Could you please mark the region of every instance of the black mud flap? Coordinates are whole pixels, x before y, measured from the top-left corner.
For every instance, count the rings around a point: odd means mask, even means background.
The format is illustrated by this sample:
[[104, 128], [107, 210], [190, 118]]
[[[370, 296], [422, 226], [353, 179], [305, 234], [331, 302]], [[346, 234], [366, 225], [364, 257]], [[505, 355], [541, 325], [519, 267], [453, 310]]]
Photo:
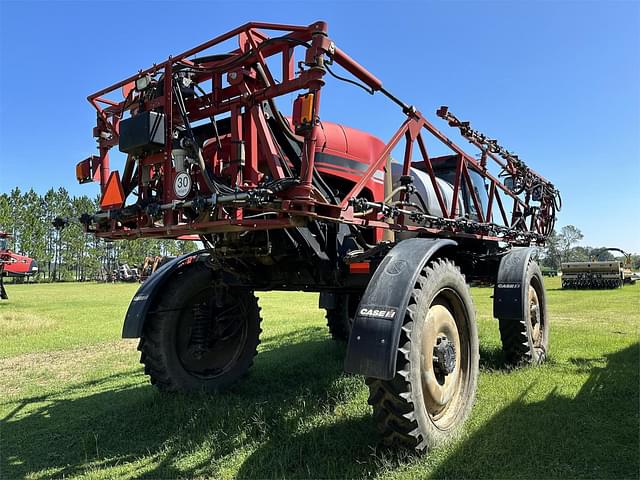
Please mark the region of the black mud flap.
[[496, 282], [494, 289], [493, 314], [495, 318], [519, 321], [525, 318], [525, 308], [527, 305], [528, 287], [525, 283], [528, 264], [534, 249], [530, 247], [515, 247], [501, 259]]
[[140, 338], [149, 309], [159, 291], [168, 279], [173, 275], [175, 271], [203, 258], [209, 254], [204, 250], [183, 255], [168, 262], [161, 267], [148, 278], [140, 287], [134, 296], [130, 304], [126, 314], [122, 334], [122, 338]]
[[400, 242], [387, 254], [374, 273], [364, 293], [357, 310], [349, 340], [345, 363], [345, 371], [385, 380], [391, 380], [395, 375], [398, 344], [405, 313], [413, 287], [419, 274], [433, 255], [444, 247], [453, 247], [457, 245], [455, 241], [447, 239], [434, 239], [412, 238]]
[[4, 276], [1, 273], [0, 275], [0, 299], [8, 299], [8, 295], [6, 292], [3, 281]]

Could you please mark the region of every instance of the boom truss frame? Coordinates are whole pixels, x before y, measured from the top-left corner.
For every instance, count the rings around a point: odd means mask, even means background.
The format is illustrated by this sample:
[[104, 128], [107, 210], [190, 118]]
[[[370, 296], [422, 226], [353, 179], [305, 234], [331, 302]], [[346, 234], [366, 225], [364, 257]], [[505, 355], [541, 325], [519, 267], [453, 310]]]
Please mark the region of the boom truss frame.
[[[553, 228], [556, 211], [560, 208], [558, 191], [552, 184], [492, 140], [470, 128], [468, 122], [461, 122], [444, 107], [436, 112], [480, 150], [480, 159], [475, 159], [440, 131], [416, 109], [399, 100], [386, 90], [379, 79], [337, 47], [328, 34], [327, 23], [320, 21], [307, 26], [251, 22], [212, 39], [90, 95], [88, 99], [97, 111], [97, 125], [94, 129], [100, 155], [84, 160], [91, 168], [91, 178], [99, 180], [103, 197], [113, 174], [110, 169], [109, 150], [119, 143], [119, 126], [127, 111], [162, 111], [165, 115], [165, 139], [171, 139], [176, 127], [189, 128], [195, 123], [210, 119], [217, 130], [215, 117], [229, 114], [231, 145], [242, 145], [237, 152], [214, 151], [219, 167], [212, 166], [215, 175], [225, 163], [233, 192], [212, 191], [206, 185], [206, 172], [195, 170], [199, 191], [188, 199], [178, 199], [172, 187], [176, 175], [172, 153], [175, 146], [168, 140], [160, 151], [144, 157], [129, 156], [122, 180], [125, 197], [137, 188], [138, 201], [133, 205], [115, 204], [83, 219], [87, 230], [110, 239], [146, 237], [176, 238], [180, 235], [295, 227], [312, 218], [386, 230], [418, 232], [430, 236], [445, 236], [507, 242], [514, 245], [542, 244]], [[339, 65], [374, 92], [380, 92], [398, 105], [405, 116], [404, 121], [349, 193], [336, 202], [327, 201], [314, 187], [315, 155], [321, 137], [320, 102], [328, 65]], [[417, 158], [430, 179], [443, 216], [436, 216], [406, 208], [411, 190], [402, 191], [400, 207], [360, 198], [364, 186], [385, 166], [391, 153], [403, 145], [403, 174], [408, 175]], [[312, 118], [296, 132], [302, 144], [297, 181], [281, 191], [265, 186], [265, 164], [270, 182], [286, 179], [291, 162], [276, 144], [265, 120], [266, 104], [283, 95], [301, 91], [311, 100]], [[439, 186], [426, 141], [427, 136], [437, 139], [455, 154], [455, 174], [452, 198], [448, 202]], [[185, 71], [189, 71], [189, 81], [201, 88], [202, 95], [182, 100], [186, 116], [181, 116], [179, 92], [174, 87]], [[134, 83], [146, 78], [157, 80], [163, 93], [150, 100], [135, 94]], [[477, 215], [475, 219], [457, 217], [459, 194], [464, 187], [468, 191]], [[226, 54], [194, 59], [194, 55], [201, 54], [235, 37], [239, 47]], [[488, 201], [483, 205], [472, 183], [470, 170], [479, 173], [486, 181]], [[280, 80], [276, 80], [270, 67], [278, 59], [281, 65]], [[294, 52], [305, 47], [304, 59], [296, 65]], [[120, 88], [124, 99], [110, 99]], [[271, 38], [264, 32], [277, 32], [280, 36]], [[490, 172], [489, 165], [499, 170], [498, 174]]]

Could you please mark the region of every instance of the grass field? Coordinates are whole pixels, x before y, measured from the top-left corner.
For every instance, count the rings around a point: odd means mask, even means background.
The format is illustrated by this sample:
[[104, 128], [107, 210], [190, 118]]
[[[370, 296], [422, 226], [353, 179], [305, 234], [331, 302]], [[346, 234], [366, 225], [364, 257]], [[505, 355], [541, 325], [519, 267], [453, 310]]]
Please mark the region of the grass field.
[[551, 333], [550, 360], [545, 366], [508, 371], [502, 369], [497, 324], [491, 317], [491, 289], [473, 288], [481, 336], [481, 373], [476, 406], [459, 440], [420, 457], [379, 447], [363, 379], [341, 372], [345, 346], [330, 340], [315, 294], [270, 293], [261, 295], [264, 331], [258, 357], [247, 379], [229, 392], [217, 396], [162, 395], [149, 385], [138, 362], [136, 342], [119, 339], [122, 319], [136, 286], [81, 284], [8, 285], [10, 300], [0, 302], [0, 477], [41, 479], [50, 477], [125, 478], [230, 477], [253, 478], [350, 478], [369, 477], [402, 478], [639, 478], [640, 355], [639, 350], [640, 284], [611, 291], [562, 291], [556, 278], [547, 280]]

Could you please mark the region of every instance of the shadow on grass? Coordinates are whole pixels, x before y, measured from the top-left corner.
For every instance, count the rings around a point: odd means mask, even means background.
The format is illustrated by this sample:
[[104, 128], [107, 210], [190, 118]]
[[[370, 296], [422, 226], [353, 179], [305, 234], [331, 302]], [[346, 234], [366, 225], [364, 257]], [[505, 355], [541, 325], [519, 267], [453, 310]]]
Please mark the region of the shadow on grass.
[[591, 374], [574, 399], [557, 394], [555, 390], [540, 402], [528, 403], [520, 398], [501, 411], [458, 447], [433, 473], [433, 478], [638, 478], [640, 470], [638, 428], [640, 424], [640, 372], [640, 349], [637, 343], [627, 348], [598, 358], [576, 358], [569, 361], [583, 372]]
[[501, 347], [487, 346], [480, 344], [480, 359], [479, 364], [481, 371], [485, 371], [489, 372], [496, 371], [508, 371], [511, 369], [506, 365], [504, 356]]
[[[229, 392], [218, 395], [162, 395], [149, 386], [139, 370], [119, 373], [91, 382], [75, 384], [62, 392], [27, 399], [2, 420], [2, 478], [21, 478], [30, 473], [37, 478], [70, 476], [121, 465], [130, 476], [155, 478], [221, 476], [220, 469], [241, 462], [238, 478], [349, 478], [375, 476], [381, 467], [394, 468], [413, 455], [377, 449], [378, 436], [366, 407], [361, 417], [342, 413], [343, 404], [362, 388], [362, 379], [342, 373], [345, 346], [320, 337], [314, 328], [302, 331], [295, 337], [271, 338], [273, 349], [261, 352], [248, 378]], [[551, 393], [543, 402], [527, 403], [521, 398], [497, 414], [468, 439], [460, 444], [433, 472], [434, 477], [546, 478], [551, 477], [637, 477], [638, 467], [638, 344], [599, 359], [573, 359], [574, 366], [588, 368], [591, 376], [574, 399]], [[484, 368], [498, 368], [501, 362], [499, 350], [483, 351]]]
[[27, 398], [2, 419], [2, 478], [21, 478], [30, 473], [37, 477], [62, 477], [139, 461], [125, 468], [128, 473], [153, 478], [172, 478], [216, 475], [221, 459], [255, 451], [242, 469], [242, 476], [269, 478], [276, 476], [362, 476], [376, 467], [371, 453], [378, 439], [368, 415], [340, 422], [335, 428], [323, 427], [319, 417], [349, 399], [362, 385], [362, 379], [342, 373], [345, 346], [324, 338], [318, 338], [316, 328], [298, 332], [297, 338], [280, 339], [278, 348], [260, 352], [248, 377], [235, 388], [221, 395], [163, 395], [147, 384], [146, 379], [137, 369], [105, 377], [97, 381], [76, 384], [54, 394]]

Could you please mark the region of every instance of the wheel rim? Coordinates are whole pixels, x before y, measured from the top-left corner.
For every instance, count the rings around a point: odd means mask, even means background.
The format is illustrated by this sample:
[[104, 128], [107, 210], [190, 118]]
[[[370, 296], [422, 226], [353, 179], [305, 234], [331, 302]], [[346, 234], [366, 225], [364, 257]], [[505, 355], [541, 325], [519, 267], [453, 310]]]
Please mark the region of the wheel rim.
[[469, 349], [468, 334], [465, 329], [466, 319], [461, 299], [453, 291], [445, 290], [438, 294], [428, 310], [423, 329], [421, 345], [421, 378], [424, 406], [432, 422], [440, 429], [447, 430], [456, 424], [457, 417], [464, 402], [464, 392], [469, 373]]
[[529, 285], [528, 294], [529, 316], [531, 339], [531, 360], [535, 363], [542, 363], [546, 358], [547, 329], [546, 322], [546, 318], [543, 304], [540, 299], [543, 298], [544, 293], [542, 284], [534, 277]]
[[542, 330], [540, 304], [537, 292], [533, 285], [529, 285], [528, 293], [529, 307], [529, 317], [531, 325], [531, 334], [534, 347], [539, 348], [542, 343]]
[[[205, 379], [211, 379], [224, 375], [234, 366], [243, 351], [247, 336], [247, 319], [243, 303], [238, 301], [232, 295], [226, 295], [222, 306], [216, 306], [212, 288], [206, 288], [199, 292], [186, 302], [177, 325], [176, 346], [177, 355], [184, 369], [193, 375]], [[205, 313], [200, 319], [205, 326], [205, 334], [200, 333], [205, 342], [195, 342], [198, 331], [198, 309], [201, 315]]]

